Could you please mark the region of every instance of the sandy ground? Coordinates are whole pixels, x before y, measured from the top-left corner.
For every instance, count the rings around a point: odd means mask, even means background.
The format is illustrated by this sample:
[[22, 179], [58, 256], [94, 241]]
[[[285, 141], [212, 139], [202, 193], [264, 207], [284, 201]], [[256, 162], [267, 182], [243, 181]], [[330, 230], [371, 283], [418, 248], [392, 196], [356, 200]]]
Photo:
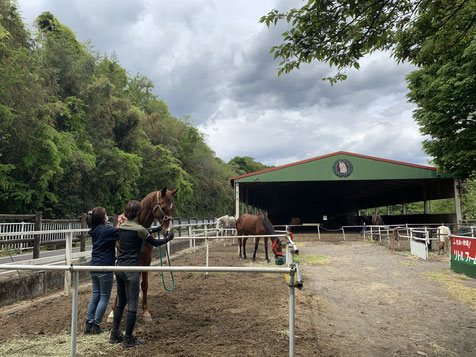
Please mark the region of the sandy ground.
[[[300, 260], [304, 281], [304, 289], [296, 292], [296, 356], [476, 356], [476, 280], [448, 271], [448, 257], [435, 255], [427, 262], [413, 258], [404, 252], [393, 254], [385, 247], [351, 238], [344, 242], [334, 236], [323, 236], [320, 242], [316, 236], [295, 235], [301, 253]], [[229, 274], [175, 273], [175, 289], [171, 292], [165, 291], [159, 274], [152, 274], [150, 289], [150, 303], [153, 323], [137, 322], [135, 334], [147, 341], [143, 346], [125, 350], [121, 346], [108, 344], [108, 332], [97, 336], [78, 336], [78, 356], [288, 356], [288, 313], [289, 289], [282, 276], [253, 274]], [[38, 300], [8, 314], [8, 307], [0, 309], [0, 356], [69, 355], [69, 339], [71, 316], [71, 297], [61, 297], [48, 300]], [[239, 260], [236, 247], [217, 242], [211, 248], [210, 265], [221, 266], [267, 266], [261, 244], [257, 263]], [[205, 265], [205, 252], [201, 250], [194, 254], [187, 254], [174, 261], [173, 265]], [[84, 322], [90, 291], [85, 287], [79, 296], [80, 325]], [[248, 248], [248, 256], [252, 256], [251, 244]]]

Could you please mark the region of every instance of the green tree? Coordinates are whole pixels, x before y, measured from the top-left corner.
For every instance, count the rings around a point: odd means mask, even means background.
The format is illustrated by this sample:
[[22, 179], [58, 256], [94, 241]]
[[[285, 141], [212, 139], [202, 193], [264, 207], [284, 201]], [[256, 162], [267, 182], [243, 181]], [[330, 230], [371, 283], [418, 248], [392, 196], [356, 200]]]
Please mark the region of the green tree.
[[407, 60], [416, 65], [425, 65], [433, 63], [436, 58], [450, 50], [458, 43], [463, 42], [474, 34], [476, 21], [476, 2], [472, 0], [339, 0], [307, 0], [301, 8], [282, 13], [275, 9], [259, 20], [268, 26], [283, 21], [291, 24], [291, 28], [282, 34], [283, 42], [279, 45], [272, 47], [271, 52], [282, 60], [279, 75], [283, 72], [287, 73], [305, 63], [309, 63], [315, 60], [326, 62], [338, 69], [337, 75], [329, 79], [333, 83], [338, 80], [346, 79], [345, 70], [352, 67], [359, 68], [359, 61], [364, 55], [377, 50], [390, 50], [398, 61]]
[[463, 214], [464, 218], [472, 220], [476, 219], [476, 180], [467, 180], [463, 185], [464, 189], [464, 193], [462, 197], [462, 206]]
[[418, 124], [422, 133], [430, 137], [423, 142], [423, 147], [427, 153], [434, 157], [434, 162], [437, 166], [461, 178], [476, 177], [476, 33], [467, 47], [455, 46], [452, 51], [440, 56], [435, 62], [411, 73], [407, 77], [410, 91], [408, 95], [410, 101], [415, 103], [419, 107], [414, 112], [414, 117]]
[[261, 163], [257, 162], [254, 158], [246, 156], [242, 157], [236, 156], [229, 161], [229, 165], [231, 165], [234, 169], [238, 175], [241, 175], [270, 168], [273, 166], [267, 166]]

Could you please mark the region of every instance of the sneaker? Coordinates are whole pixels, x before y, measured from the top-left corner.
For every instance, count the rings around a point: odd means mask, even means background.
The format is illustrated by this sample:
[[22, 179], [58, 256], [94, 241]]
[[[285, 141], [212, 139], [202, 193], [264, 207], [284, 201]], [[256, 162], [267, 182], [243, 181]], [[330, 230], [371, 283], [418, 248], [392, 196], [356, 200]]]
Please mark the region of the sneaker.
[[135, 347], [135, 346], [143, 344], [145, 341], [141, 339], [137, 339], [133, 336], [129, 336], [125, 335], [122, 343], [123, 347]]
[[124, 338], [124, 336], [122, 333], [117, 330], [111, 330], [110, 338], [109, 341], [111, 344], [115, 344], [118, 343], [123, 342]]
[[85, 325], [83, 333], [85, 334], [89, 334], [91, 333], [92, 323], [87, 321], [86, 320]]

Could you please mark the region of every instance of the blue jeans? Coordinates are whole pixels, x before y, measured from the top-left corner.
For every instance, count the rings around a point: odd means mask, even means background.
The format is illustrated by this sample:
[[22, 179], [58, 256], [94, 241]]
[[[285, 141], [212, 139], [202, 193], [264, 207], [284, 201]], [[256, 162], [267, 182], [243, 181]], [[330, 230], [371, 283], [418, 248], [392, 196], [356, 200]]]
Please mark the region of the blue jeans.
[[92, 281], [92, 297], [88, 306], [87, 321], [95, 324], [100, 325], [106, 310], [110, 297], [113, 284], [113, 272], [90, 272], [90, 276]]

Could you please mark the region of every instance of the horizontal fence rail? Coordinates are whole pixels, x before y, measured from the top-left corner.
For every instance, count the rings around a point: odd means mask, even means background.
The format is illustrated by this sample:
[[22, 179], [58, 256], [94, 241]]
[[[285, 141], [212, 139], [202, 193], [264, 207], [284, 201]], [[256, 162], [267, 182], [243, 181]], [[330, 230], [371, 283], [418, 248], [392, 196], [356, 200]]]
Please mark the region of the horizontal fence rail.
[[[295, 357], [295, 287], [302, 288], [302, 283], [300, 280], [299, 266], [292, 264], [287, 267], [275, 267], [271, 268], [267, 267], [212, 267], [208, 266], [204, 267], [192, 266], [137, 266], [133, 267], [117, 266], [84, 266], [72, 264], [71, 256], [66, 256], [66, 265], [56, 265], [58, 266], [46, 265], [16, 264], [4, 264], [0, 265], [0, 269], [10, 270], [49, 271], [65, 271], [65, 281], [71, 285], [71, 274], [73, 275], [72, 284], [73, 293], [72, 298], [71, 346], [71, 356], [76, 356], [76, 346], [78, 311], [78, 299], [79, 273], [82, 271], [109, 271], [113, 272], [122, 271], [147, 272], [194, 272], [215, 273], [253, 273], [276, 274], [289, 274], [289, 356]], [[72, 242], [72, 233], [83, 231], [78, 229], [66, 232], [66, 243], [67, 251], [71, 252]], [[195, 236], [182, 239], [197, 239]], [[236, 238], [235, 236], [221, 237], [222, 238]], [[68, 281], [67, 275], [70, 276]], [[296, 275], [298, 279], [296, 282]]]

